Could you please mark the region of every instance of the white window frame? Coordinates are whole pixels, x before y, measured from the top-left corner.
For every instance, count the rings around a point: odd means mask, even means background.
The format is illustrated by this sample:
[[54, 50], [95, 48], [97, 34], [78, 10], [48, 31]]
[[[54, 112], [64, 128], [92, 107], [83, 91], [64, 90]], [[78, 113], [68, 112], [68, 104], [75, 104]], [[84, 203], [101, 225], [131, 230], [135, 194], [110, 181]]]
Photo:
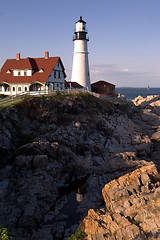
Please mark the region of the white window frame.
[[[16, 86], [14, 85], [13, 84], [12, 88], [12, 92], [16, 92]], [[14, 87], [15, 89], [14, 91], [13, 89]]]
[[[22, 86], [20, 84], [17, 88], [17, 92], [20, 93], [18, 92], [22, 92]], [[20, 86], [21, 90], [19, 91], [18, 89]]]
[[[30, 91], [28, 89], [28, 87], [26, 84], [24, 87], [24, 93], [26, 91]], [[26, 87], [27, 89], [28, 90], [25, 90]]]

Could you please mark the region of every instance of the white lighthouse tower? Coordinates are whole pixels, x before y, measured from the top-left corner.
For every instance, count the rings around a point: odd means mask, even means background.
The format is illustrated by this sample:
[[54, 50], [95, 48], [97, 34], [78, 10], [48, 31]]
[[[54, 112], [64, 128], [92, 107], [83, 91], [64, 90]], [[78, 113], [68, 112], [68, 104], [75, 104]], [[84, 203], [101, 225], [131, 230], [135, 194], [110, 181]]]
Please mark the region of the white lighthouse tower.
[[86, 22], [82, 20], [82, 17], [80, 17], [80, 20], [76, 22], [76, 28], [75, 30], [73, 39], [74, 43], [73, 64], [72, 71], [72, 75], [71, 82], [77, 82], [88, 90], [91, 91], [90, 78], [89, 67], [88, 56], [88, 52], [87, 43], [89, 40], [88, 36], [87, 35]]

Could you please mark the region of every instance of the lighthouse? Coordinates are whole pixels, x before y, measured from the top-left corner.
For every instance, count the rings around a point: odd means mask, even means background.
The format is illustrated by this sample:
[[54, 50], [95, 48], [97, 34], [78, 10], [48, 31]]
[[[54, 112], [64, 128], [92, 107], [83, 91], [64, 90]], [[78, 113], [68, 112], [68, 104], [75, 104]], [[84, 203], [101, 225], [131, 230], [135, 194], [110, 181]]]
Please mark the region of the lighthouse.
[[80, 16], [80, 20], [76, 22], [76, 27], [74, 33], [73, 41], [74, 41], [73, 63], [72, 70], [72, 75], [71, 82], [76, 82], [83, 86], [85, 89], [91, 91], [90, 76], [89, 69], [88, 54], [88, 49], [87, 44], [89, 40], [87, 33], [88, 33], [86, 27], [86, 22], [82, 20], [82, 16]]

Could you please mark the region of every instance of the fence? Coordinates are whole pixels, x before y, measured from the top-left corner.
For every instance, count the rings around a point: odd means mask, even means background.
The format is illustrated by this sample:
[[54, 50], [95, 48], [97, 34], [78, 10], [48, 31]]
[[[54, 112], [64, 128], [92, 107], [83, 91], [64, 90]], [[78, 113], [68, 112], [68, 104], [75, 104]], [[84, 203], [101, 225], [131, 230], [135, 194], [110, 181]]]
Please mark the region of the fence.
[[25, 91], [27, 92], [18, 93], [20, 94], [10, 96], [0, 99], [0, 106], [4, 106], [9, 104], [13, 104], [19, 100], [22, 99], [27, 95], [30, 96], [28, 95], [33, 95], [31, 96], [36, 95], [34, 96], [41, 95], [45, 95], [52, 94], [48, 91]]
[[[19, 94], [10, 96], [0, 99], [0, 107], [2, 107], [11, 104], [15, 104], [18, 100], [23, 99], [26, 95], [30, 96], [47, 95], [53, 95], [58, 91], [54, 90], [54, 91], [47, 90], [45, 91], [28, 91], [20, 93]], [[90, 92], [84, 89], [67, 89], [63, 90], [60, 90], [61, 92], [68, 93], [83, 92], [87, 92], [92, 95], [96, 97], [97, 98], [109, 100], [116, 101], [123, 101], [124, 99], [117, 97], [105, 96], [94, 92]]]
[[[42, 90], [38, 91], [28, 91], [20, 93], [19, 94], [10, 96], [0, 99], [0, 107], [1, 107], [11, 104], [15, 104], [18, 100], [22, 99], [26, 96], [31, 96], [46, 95], [50, 95], [50, 96], [55, 94], [58, 91], [56, 90], [47, 90], [43, 91]], [[58, 90], [65, 93], [82, 92], [87, 92], [86, 90], [82, 89], [83, 90], [79, 89], [67, 89], [63, 90]]]

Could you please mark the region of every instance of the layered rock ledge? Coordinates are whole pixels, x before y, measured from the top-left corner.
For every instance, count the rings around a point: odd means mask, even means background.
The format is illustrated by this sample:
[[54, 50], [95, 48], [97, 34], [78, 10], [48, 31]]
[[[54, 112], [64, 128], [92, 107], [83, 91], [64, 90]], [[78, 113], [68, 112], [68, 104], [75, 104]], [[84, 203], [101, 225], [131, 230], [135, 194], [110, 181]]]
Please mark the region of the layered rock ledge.
[[121, 177], [106, 184], [102, 191], [105, 202], [105, 208], [98, 210], [89, 210], [88, 215], [83, 221], [80, 226], [81, 230], [85, 231], [85, 233], [89, 236], [85, 239], [95, 240], [116, 239], [120, 240], [125, 239], [160, 239], [160, 175], [155, 165], [150, 165], [152, 166], [143, 167], [125, 175]]

